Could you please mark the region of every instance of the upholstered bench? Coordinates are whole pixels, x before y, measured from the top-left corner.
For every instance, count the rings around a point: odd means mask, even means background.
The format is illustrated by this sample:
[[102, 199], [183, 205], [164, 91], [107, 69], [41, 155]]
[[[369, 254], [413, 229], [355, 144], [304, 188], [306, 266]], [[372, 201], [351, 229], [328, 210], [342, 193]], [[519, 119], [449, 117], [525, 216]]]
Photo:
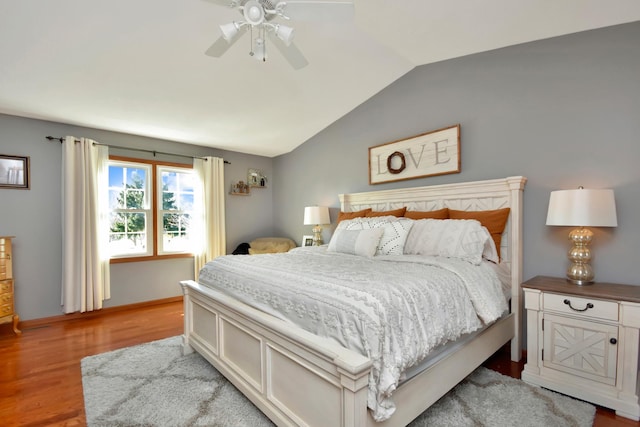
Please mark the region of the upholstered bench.
[[296, 247], [296, 243], [292, 240], [288, 238], [274, 237], [267, 237], [263, 238], [258, 238], [250, 242], [249, 254], [252, 255], [259, 254], [274, 253], [287, 252], [291, 249]]

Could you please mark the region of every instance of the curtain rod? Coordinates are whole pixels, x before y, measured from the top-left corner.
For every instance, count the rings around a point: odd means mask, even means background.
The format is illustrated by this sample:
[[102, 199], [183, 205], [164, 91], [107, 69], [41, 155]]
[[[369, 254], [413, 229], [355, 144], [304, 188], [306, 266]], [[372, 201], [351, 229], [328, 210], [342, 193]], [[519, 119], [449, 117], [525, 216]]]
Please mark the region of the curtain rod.
[[[153, 150], [143, 149], [121, 146], [99, 143], [94, 141], [94, 145], [102, 145], [107, 146], [113, 148], [134, 151], [149, 153], [153, 154], [154, 158], [158, 154], [174, 156], [196, 159], [197, 158], [207, 161], [208, 159], [204, 157], [186, 155], [159, 151]], [[46, 136], [46, 139], [50, 141], [58, 141], [61, 143], [63, 142], [63, 138], [59, 137]], [[228, 161], [224, 160], [225, 165], [231, 163]], [[81, 141], [75, 140], [76, 143]]]

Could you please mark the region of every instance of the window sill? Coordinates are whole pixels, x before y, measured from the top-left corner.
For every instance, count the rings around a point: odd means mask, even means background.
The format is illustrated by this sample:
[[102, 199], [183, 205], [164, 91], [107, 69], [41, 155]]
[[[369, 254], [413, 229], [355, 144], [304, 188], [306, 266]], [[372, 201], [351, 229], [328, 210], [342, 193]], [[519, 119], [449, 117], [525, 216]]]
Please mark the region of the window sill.
[[128, 257], [114, 258], [110, 259], [110, 264], [114, 264], [134, 262], [152, 261], [172, 259], [185, 258], [192, 258], [195, 256], [192, 254], [169, 254], [167, 255], [158, 255], [146, 256]]

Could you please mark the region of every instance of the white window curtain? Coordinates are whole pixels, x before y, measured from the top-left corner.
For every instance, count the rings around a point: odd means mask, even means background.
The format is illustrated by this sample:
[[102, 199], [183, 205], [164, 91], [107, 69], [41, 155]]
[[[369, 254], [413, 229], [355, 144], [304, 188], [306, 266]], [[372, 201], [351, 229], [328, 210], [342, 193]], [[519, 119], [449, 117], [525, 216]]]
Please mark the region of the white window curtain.
[[108, 146], [94, 144], [90, 139], [66, 136], [62, 144], [62, 218], [63, 240], [62, 304], [64, 313], [92, 311], [103, 308], [103, 301], [110, 298], [109, 261], [106, 246], [108, 235], [108, 219], [106, 213], [108, 209]]
[[224, 197], [224, 159], [215, 157], [207, 157], [203, 159], [198, 158], [194, 159], [194, 168], [200, 184], [200, 200], [203, 205], [199, 210], [202, 214], [199, 229], [195, 232], [202, 238], [198, 249], [194, 255], [194, 279], [198, 279], [200, 269], [209, 261], [218, 256], [226, 254], [225, 208]]

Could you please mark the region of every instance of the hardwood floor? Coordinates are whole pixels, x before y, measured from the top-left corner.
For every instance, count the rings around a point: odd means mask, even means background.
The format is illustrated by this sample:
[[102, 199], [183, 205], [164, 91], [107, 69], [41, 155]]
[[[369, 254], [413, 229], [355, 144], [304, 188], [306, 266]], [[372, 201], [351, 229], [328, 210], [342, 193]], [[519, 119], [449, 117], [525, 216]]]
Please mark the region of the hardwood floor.
[[32, 329], [23, 328], [21, 336], [15, 336], [10, 328], [0, 328], [0, 355], [2, 366], [0, 373], [0, 425], [6, 426], [86, 426], [80, 366], [80, 362], [83, 357], [146, 342], [182, 334], [182, 301], [165, 304], [142, 307], [127, 311], [106, 312], [102, 315], [38, 326]]
[[[129, 310], [105, 311], [101, 314], [52, 323], [27, 322], [21, 336], [15, 336], [9, 325], [0, 325], [0, 423], [3, 427], [14, 426], [82, 426], [86, 425], [84, 409], [80, 362], [83, 357], [142, 343], [177, 335], [182, 332], [182, 302], [171, 302], [152, 306], [135, 307]], [[519, 378], [524, 362], [514, 363], [509, 360], [509, 354], [506, 350], [497, 352], [484, 365], [509, 376]], [[640, 423], [616, 416], [614, 412], [599, 407], [594, 426], [599, 427], [633, 426], [640, 427]]]

